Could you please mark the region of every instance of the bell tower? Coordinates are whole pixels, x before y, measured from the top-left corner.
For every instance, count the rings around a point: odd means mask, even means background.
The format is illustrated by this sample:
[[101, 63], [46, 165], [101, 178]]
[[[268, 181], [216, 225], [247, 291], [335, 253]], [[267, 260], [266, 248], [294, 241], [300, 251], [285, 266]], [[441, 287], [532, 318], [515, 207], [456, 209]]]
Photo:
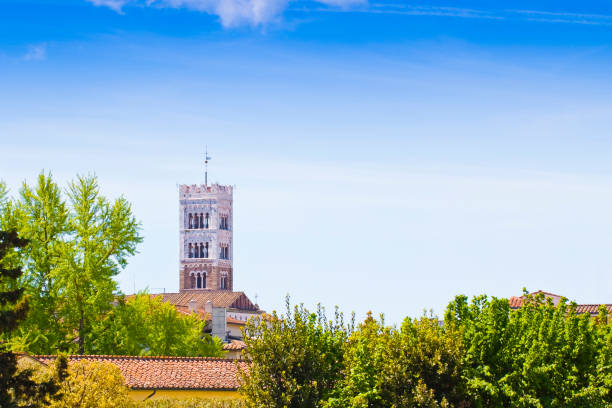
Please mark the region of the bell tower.
[[[201, 185], [179, 185], [179, 261], [180, 291], [223, 290], [233, 291], [233, 187], [216, 184], [208, 185], [206, 172], [206, 183]], [[206, 155], [206, 165], [210, 157]]]

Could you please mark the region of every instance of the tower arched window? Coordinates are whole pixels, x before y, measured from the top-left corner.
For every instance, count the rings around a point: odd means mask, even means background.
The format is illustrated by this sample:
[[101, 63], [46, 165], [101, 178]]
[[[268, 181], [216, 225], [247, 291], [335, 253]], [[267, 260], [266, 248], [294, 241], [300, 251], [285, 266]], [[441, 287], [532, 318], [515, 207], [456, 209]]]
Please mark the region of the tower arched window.
[[205, 258], [204, 245], [203, 243], [200, 243], [199, 252], [200, 250], [200, 258]]
[[193, 248], [191, 243], [189, 243], [188, 246], [188, 256], [189, 258], [193, 258]]
[[207, 281], [206, 283], [207, 278], [207, 275], [205, 271], [202, 275], [202, 288], [206, 288], [207, 286]]
[[209, 257], [209, 244], [207, 241], [204, 246], [204, 256], [202, 257], [207, 258]]
[[219, 251], [219, 258], [222, 259], [229, 259], [229, 249], [227, 245], [228, 244], [222, 244]]
[[193, 228], [193, 216], [190, 212], [189, 214], [188, 221], [188, 228], [191, 229]]
[[191, 278], [191, 288], [196, 288], [196, 278], [192, 273]]
[[209, 227], [209, 213], [206, 213], [205, 216], [205, 221], [204, 228], [208, 229]]
[[200, 213], [199, 222], [200, 220], [199, 227], [201, 229], [205, 228], [204, 227], [204, 217], [202, 213]]
[[197, 286], [196, 286], [198, 289], [201, 288], [202, 282], [202, 278], [200, 273], [198, 273], [197, 276]]
[[220, 289], [227, 289], [227, 272], [223, 271], [222, 273], [221, 271], [220, 285]]

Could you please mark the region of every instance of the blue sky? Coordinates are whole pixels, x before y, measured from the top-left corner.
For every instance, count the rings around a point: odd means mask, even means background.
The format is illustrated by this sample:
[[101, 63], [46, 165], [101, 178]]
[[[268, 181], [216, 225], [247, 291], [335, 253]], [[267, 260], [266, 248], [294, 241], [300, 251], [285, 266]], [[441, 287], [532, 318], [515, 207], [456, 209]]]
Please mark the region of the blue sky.
[[145, 287], [177, 291], [178, 235], [177, 183], [203, 182], [202, 149], [207, 143], [212, 156], [211, 179], [235, 185], [235, 284], [267, 310], [281, 307], [286, 293], [307, 304], [321, 303], [363, 315], [367, 310], [385, 313], [392, 323], [430, 308], [439, 313], [456, 293], [508, 296], [520, 294], [523, 287], [552, 291], [582, 302], [612, 302], [612, 85], [608, 76], [612, 69], [612, 5], [606, 1], [578, 2], [390, 1], [179, 0], [137, 1], [107, 0], [60, 0], [0, 1], [0, 176], [16, 193], [23, 180], [32, 181], [41, 169], [51, 170], [62, 184], [78, 173], [96, 172], [106, 196], [126, 195], [143, 225], [144, 244], [119, 279], [124, 292]]

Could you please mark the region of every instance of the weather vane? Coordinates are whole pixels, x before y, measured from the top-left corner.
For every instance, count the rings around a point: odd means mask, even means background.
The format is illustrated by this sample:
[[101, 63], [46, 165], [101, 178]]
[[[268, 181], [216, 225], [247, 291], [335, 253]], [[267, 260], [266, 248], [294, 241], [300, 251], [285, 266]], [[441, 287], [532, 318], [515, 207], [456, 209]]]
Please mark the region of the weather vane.
[[209, 185], [208, 184], [207, 181], [207, 171], [208, 161], [211, 160], [211, 157], [208, 156], [207, 150], [207, 146], [206, 144], [205, 151], [205, 186]]

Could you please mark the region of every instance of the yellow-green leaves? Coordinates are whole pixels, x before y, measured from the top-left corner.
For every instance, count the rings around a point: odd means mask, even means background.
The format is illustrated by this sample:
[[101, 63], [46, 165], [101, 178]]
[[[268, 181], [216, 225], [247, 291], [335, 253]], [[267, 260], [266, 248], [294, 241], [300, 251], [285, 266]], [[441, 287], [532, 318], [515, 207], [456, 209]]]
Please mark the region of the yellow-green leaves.
[[132, 406], [124, 379], [118, 368], [113, 364], [105, 362], [79, 361], [70, 364], [68, 370], [68, 376], [61, 384], [61, 398], [51, 402], [50, 408], [72, 408], [76, 407], [89, 408], [127, 408]]
[[248, 371], [241, 373], [241, 391], [249, 407], [319, 407], [327, 398], [342, 377], [342, 356], [349, 330], [342, 321], [342, 316], [337, 312], [333, 320], [328, 320], [321, 306], [313, 314], [301, 305], [290, 308], [287, 298], [287, 311], [285, 315], [274, 313], [259, 320], [250, 320], [243, 331], [248, 352], [247, 358], [253, 363]]
[[27, 319], [13, 336], [10, 344], [26, 345], [26, 350], [32, 353], [47, 354], [63, 351], [84, 353], [87, 349], [93, 327], [103, 314], [109, 311], [118, 287], [114, 278], [127, 263], [127, 259], [136, 252], [136, 245], [142, 241], [139, 224], [133, 215], [129, 202], [123, 197], [113, 200], [102, 197], [96, 176], [79, 176], [69, 184], [65, 195], [50, 174], [42, 172], [34, 185], [24, 183], [18, 196], [8, 205], [0, 206], [0, 223], [14, 227], [31, 244], [23, 252], [24, 271], [23, 282], [25, 291], [30, 297], [30, 312]]
[[162, 301], [161, 297], [155, 297], [142, 293], [127, 299], [122, 296], [117, 299], [116, 304], [93, 328], [92, 337], [88, 347], [88, 352], [94, 354], [142, 355], [169, 356], [201, 356], [220, 357], [224, 354], [221, 341], [203, 333], [205, 323], [196, 314], [188, 315], [179, 313], [173, 305]]

